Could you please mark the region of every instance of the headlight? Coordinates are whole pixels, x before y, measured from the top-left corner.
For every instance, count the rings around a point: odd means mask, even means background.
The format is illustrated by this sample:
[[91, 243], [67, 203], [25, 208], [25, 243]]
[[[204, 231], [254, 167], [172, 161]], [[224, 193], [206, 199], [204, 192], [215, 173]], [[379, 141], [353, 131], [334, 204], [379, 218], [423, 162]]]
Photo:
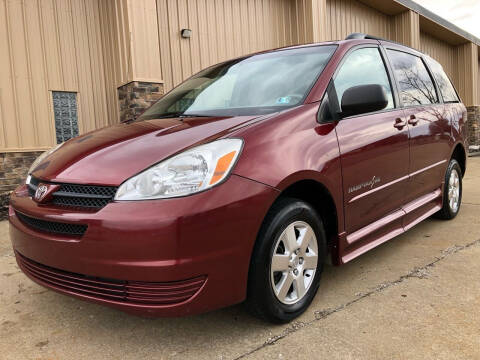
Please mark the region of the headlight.
[[239, 139], [221, 139], [186, 151], [157, 164], [124, 182], [118, 189], [114, 200], [138, 200], [168, 198], [189, 195], [208, 189], [220, 183], [228, 176], [238, 157], [242, 147], [243, 141]]
[[[57, 150], [65, 143], [61, 143], [59, 144], [53, 148], [43, 153], [33, 162], [28, 171], [29, 176], [35, 169], [44, 159]], [[27, 183], [28, 185], [28, 180]]]

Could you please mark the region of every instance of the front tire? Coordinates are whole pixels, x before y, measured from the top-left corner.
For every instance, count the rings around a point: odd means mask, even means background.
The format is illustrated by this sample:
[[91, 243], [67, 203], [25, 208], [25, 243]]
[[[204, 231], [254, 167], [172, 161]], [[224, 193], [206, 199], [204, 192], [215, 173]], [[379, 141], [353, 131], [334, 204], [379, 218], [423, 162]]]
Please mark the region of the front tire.
[[462, 197], [462, 172], [461, 168], [459, 164], [455, 159], [451, 159], [446, 171], [443, 195], [443, 206], [441, 210], [435, 214], [437, 218], [448, 220], [453, 219], [459, 213]]
[[253, 252], [249, 274], [247, 305], [250, 311], [256, 316], [275, 323], [284, 323], [296, 318], [306, 310], [312, 301], [318, 289], [326, 253], [326, 237], [322, 221], [314, 209], [308, 204], [300, 200], [291, 198], [284, 198], [277, 201], [272, 207], [266, 217], [261, 229]]

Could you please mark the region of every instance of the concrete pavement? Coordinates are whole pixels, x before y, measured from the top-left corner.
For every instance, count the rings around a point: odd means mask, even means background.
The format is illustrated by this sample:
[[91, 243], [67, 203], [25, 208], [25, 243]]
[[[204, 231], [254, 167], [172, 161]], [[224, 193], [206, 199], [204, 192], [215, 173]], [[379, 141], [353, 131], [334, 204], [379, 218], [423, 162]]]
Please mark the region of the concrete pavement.
[[464, 179], [464, 198], [460, 213], [453, 222], [428, 219], [406, 233], [342, 267], [327, 267], [318, 294], [307, 312], [296, 321], [287, 325], [269, 325], [249, 316], [241, 305], [190, 318], [149, 320], [133, 317], [114, 310], [57, 294], [32, 283], [17, 268], [8, 237], [8, 224], [0, 221], [0, 359], [197, 359], [348, 359], [480, 359], [480, 207], [480, 157], [469, 158], [467, 175]]

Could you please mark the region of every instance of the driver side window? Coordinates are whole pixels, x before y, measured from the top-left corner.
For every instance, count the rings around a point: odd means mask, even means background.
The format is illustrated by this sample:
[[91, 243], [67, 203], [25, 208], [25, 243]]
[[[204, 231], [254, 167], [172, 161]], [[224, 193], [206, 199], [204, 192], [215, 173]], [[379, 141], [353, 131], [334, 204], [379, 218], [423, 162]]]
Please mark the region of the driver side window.
[[386, 69], [378, 48], [360, 48], [347, 55], [345, 62], [342, 65], [334, 81], [335, 89], [339, 105], [344, 92], [351, 87], [361, 85], [375, 84], [380, 85], [384, 88], [387, 95], [388, 103], [385, 109], [390, 109], [394, 108], [393, 98], [391, 85], [387, 73]]

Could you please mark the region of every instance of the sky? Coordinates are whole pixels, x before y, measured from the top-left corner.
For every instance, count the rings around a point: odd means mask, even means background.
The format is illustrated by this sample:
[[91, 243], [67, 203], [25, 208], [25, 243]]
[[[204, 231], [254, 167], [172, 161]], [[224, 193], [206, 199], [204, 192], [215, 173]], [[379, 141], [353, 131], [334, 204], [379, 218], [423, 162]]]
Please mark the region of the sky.
[[480, 0], [413, 0], [422, 6], [447, 20], [466, 31], [479, 38], [480, 38]]

